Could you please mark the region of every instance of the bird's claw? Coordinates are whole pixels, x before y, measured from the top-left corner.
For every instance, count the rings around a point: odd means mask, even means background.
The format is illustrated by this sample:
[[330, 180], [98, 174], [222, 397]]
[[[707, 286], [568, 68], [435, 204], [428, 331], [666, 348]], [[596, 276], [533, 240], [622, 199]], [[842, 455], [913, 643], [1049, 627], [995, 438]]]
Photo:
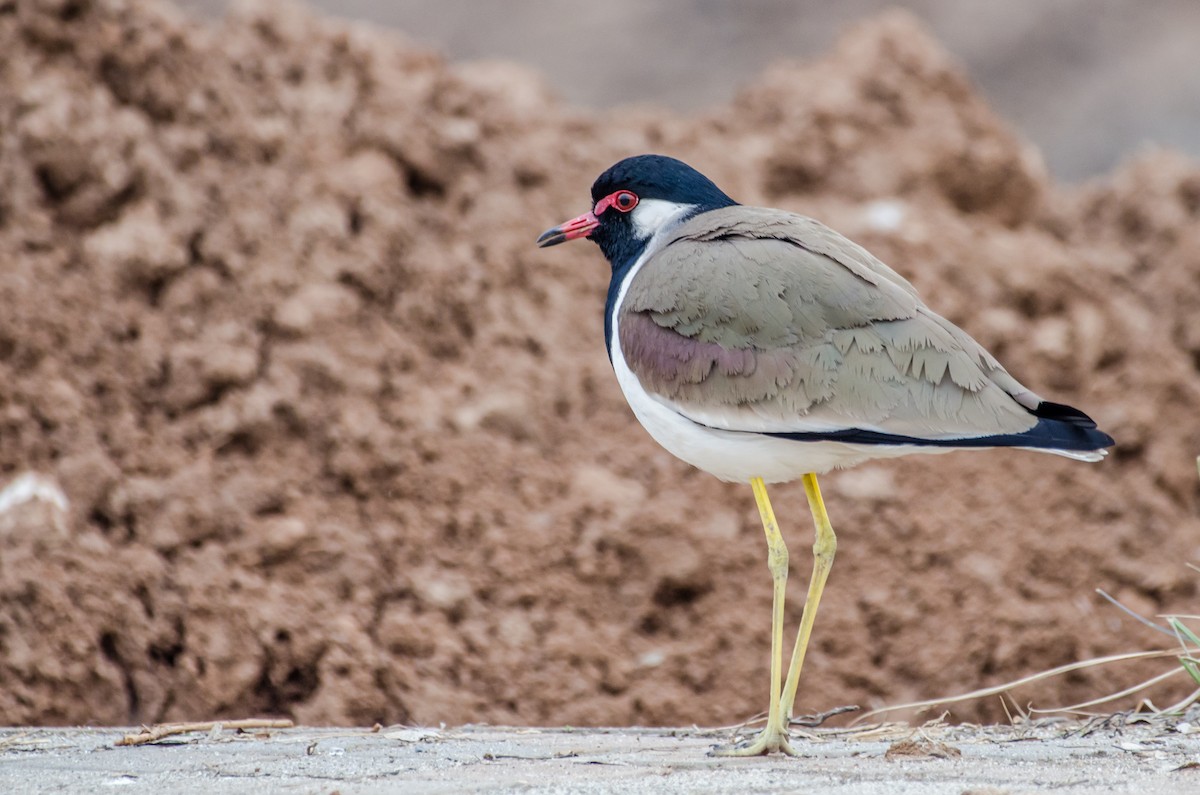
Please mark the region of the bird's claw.
[[767, 755], [775, 752], [794, 757], [800, 754], [791, 746], [789, 735], [783, 730], [767, 727], [762, 730], [756, 737], [742, 742], [721, 746], [716, 746], [709, 752], [709, 756], [720, 757], [746, 757]]

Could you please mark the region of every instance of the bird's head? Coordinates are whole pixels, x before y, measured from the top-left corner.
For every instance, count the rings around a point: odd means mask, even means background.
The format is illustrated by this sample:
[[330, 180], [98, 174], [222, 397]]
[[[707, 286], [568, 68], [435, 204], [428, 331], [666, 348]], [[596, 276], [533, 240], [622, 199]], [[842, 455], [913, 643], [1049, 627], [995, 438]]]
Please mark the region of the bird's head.
[[542, 248], [578, 238], [587, 237], [597, 243], [614, 268], [630, 263], [639, 256], [655, 233], [666, 226], [702, 212], [737, 204], [709, 179], [680, 160], [660, 155], [640, 155], [622, 160], [601, 174], [592, 186], [593, 210], [548, 230], [539, 237], [537, 243]]

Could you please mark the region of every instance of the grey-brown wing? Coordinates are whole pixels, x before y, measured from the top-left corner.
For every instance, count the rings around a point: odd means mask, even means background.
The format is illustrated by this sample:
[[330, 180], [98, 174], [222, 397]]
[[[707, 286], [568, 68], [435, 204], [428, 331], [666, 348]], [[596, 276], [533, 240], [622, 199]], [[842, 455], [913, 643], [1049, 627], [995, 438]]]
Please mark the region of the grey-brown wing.
[[635, 274], [619, 311], [618, 333], [624, 359], [647, 392], [696, 422], [725, 429], [779, 433], [823, 432], [852, 428], [930, 439], [1021, 433], [1037, 423], [1030, 410], [1041, 400], [1019, 384], [971, 337], [925, 307], [910, 284], [860, 247], [814, 221], [779, 211], [734, 208], [703, 214], [685, 224]]

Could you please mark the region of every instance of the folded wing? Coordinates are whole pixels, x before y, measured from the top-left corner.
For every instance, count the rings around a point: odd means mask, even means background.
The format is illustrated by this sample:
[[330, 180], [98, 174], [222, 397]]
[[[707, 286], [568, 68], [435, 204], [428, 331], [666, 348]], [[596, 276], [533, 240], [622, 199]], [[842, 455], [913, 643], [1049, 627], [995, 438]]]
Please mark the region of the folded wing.
[[[1084, 432], [1090, 420], [1075, 410], [1045, 402], [1020, 384], [970, 336], [924, 306], [912, 285], [866, 251], [816, 221], [782, 211], [739, 207], [707, 212], [681, 225], [633, 277], [619, 312], [618, 337], [626, 363], [649, 394], [695, 422], [711, 427], [805, 438], [837, 438], [868, 443], [947, 443], [974, 438], [978, 443], [1096, 449], [1109, 437]], [[1075, 412], [1069, 420], [1059, 416], [1051, 406]], [[1079, 431], [1058, 432], [1073, 422]]]

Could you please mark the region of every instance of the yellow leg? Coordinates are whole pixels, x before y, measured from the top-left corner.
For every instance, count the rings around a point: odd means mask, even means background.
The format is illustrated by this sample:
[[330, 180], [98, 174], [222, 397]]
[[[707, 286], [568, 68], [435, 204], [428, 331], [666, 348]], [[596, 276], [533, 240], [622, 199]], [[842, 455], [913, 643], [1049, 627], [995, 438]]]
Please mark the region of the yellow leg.
[[797, 754], [790, 746], [787, 730], [787, 718], [782, 714], [781, 687], [784, 607], [788, 566], [788, 553], [768, 498], [765, 484], [760, 477], [751, 480], [768, 544], [768, 565], [773, 581], [773, 591], [770, 700], [767, 725], [757, 737], [745, 744], [716, 749], [713, 753], [719, 756], [755, 756], [777, 751], [793, 756]]
[[803, 480], [816, 531], [816, 539], [813, 547], [814, 557], [814, 567], [802, 616], [800, 629], [793, 652], [781, 703], [783, 721], [786, 726], [791, 720], [800, 675], [820, 600], [836, 553], [837, 541], [824, 506], [815, 474], [806, 474]]

